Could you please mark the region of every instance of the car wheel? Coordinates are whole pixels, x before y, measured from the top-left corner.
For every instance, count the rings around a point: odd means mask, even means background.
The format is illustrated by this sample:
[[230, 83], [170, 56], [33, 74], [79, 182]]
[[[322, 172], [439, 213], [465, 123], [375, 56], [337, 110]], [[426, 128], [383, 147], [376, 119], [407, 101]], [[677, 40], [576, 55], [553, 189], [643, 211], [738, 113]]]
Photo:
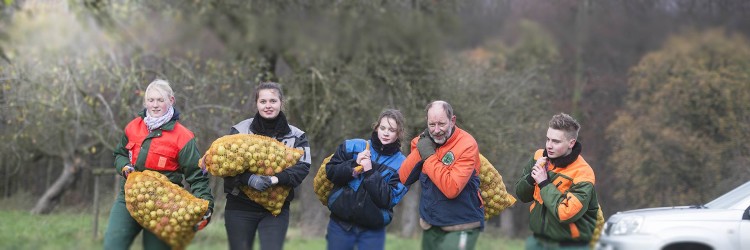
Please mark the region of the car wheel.
[[662, 250], [713, 250], [713, 248], [704, 244], [700, 243], [674, 243], [676, 244], [671, 244], [663, 248]]

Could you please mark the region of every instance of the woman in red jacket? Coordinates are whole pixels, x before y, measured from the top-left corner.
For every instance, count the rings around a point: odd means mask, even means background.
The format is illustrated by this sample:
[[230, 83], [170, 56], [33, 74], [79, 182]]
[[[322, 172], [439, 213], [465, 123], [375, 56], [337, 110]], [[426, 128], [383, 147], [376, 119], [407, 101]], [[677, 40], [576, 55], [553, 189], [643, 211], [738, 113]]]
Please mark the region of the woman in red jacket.
[[[210, 220], [213, 203], [208, 176], [202, 174], [201, 169], [197, 166], [200, 156], [193, 133], [177, 121], [180, 113], [174, 108], [175, 98], [172, 90], [167, 81], [161, 80], [156, 80], [148, 85], [144, 98], [144, 110], [125, 127], [123, 137], [114, 151], [115, 167], [124, 177], [120, 184], [120, 191], [112, 207], [107, 228], [104, 239], [104, 249], [128, 249], [139, 232], [143, 229], [131, 216], [126, 207], [124, 196], [124, 188], [125, 180], [132, 171], [154, 170], [162, 173], [173, 183], [181, 185], [183, 178], [190, 184], [191, 192], [194, 196], [209, 201], [209, 209], [202, 221], [195, 226], [194, 230], [202, 229]], [[168, 245], [147, 230], [143, 230], [143, 249], [171, 249]]]

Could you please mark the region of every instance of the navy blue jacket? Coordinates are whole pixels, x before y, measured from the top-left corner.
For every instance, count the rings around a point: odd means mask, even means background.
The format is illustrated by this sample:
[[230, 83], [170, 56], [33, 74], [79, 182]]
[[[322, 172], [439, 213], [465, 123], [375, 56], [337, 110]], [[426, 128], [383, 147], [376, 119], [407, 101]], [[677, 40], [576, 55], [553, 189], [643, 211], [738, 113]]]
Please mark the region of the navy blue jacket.
[[405, 157], [400, 151], [400, 143], [396, 142], [383, 146], [374, 132], [370, 142], [371, 148], [372, 170], [353, 176], [353, 168], [357, 166], [356, 160], [358, 153], [364, 151], [367, 143], [364, 139], [355, 139], [347, 140], [339, 146], [331, 159], [326, 166], [326, 176], [334, 185], [328, 200], [328, 207], [331, 212], [331, 217], [347, 230], [356, 225], [365, 228], [375, 229], [384, 227], [392, 221], [393, 209], [401, 200], [407, 192], [407, 188], [399, 181], [398, 171]]
[[448, 226], [479, 221], [482, 223], [480, 228], [484, 228], [484, 211], [483, 207], [477, 207], [477, 204], [483, 204], [478, 194], [480, 183], [479, 177], [472, 175], [463, 190], [456, 198], [452, 199], [447, 198], [437, 187], [426, 174], [422, 174], [419, 179], [422, 187], [421, 201], [419, 206], [420, 214], [425, 221], [431, 225], [436, 226]]

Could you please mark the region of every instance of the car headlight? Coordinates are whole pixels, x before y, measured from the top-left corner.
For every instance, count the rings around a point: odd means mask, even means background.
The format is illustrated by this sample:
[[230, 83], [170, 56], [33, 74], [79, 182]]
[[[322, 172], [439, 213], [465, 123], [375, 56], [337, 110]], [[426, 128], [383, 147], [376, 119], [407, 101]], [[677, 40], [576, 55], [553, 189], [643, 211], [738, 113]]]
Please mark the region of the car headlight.
[[611, 231], [610, 231], [612, 235], [625, 235], [635, 233], [639, 230], [643, 222], [643, 217], [639, 216], [627, 216], [612, 225]]

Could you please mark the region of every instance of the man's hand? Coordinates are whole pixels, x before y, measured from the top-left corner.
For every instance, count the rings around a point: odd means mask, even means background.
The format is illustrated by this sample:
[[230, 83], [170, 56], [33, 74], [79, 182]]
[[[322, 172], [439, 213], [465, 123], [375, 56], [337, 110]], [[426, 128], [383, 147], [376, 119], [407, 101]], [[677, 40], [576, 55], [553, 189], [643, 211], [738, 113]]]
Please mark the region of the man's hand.
[[202, 220], [195, 224], [193, 228], [194, 231], [198, 231], [204, 229], [211, 220], [212, 212], [211, 208], [210, 210], [209, 208], [208, 210], [204, 216], [203, 216]]
[[542, 184], [542, 182], [548, 179], [547, 168], [546, 166], [547, 162], [547, 157], [540, 157], [534, 165], [531, 172], [531, 176], [535, 181], [538, 184]]
[[420, 156], [423, 161], [435, 153], [436, 147], [436, 145], [432, 140], [427, 133], [429, 132], [424, 132], [420, 137], [416, 145], [418, 150], [420, 154]]
[[135, 171], [131, 164], [126, 164], [121, 170], [121, 174], [126, 180], [128, 176], [128, 175], [134, 171]]
[[251, 174], [246, 172], [241, 175], [240, 176], [241, 181], [251, 187], [257, 190], [262, 192], [263, 191], [270, 187], [272, 184], [271, 178], [267, 176]]

